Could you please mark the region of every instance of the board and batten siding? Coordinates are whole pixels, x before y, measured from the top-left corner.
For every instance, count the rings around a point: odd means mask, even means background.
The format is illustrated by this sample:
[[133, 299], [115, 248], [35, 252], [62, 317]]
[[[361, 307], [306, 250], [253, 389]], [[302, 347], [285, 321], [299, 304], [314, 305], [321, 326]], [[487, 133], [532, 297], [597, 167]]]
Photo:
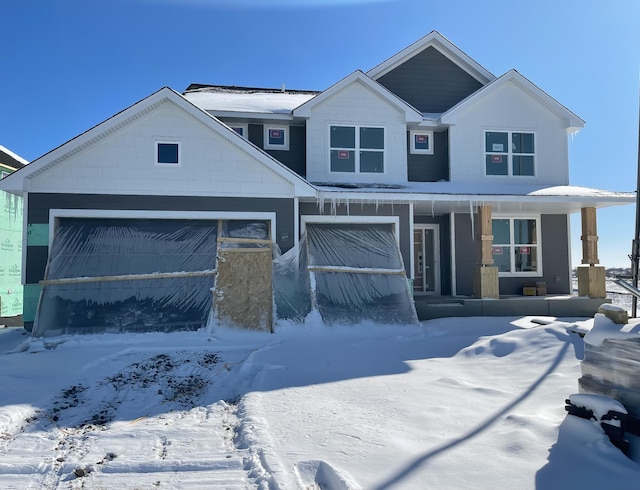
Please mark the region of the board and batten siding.
[[423, 113], [442, 113], [482, 87], [481, 83], [433, 47], [428, 47], [391, 71], [378, 78], [377, 81], [399, 97]]
[[[406, 161], [407, 163], [406, 124], [403, 112], [378, 96], [358, 81], [354, 81], [331, 97], [313, 108], [311, 117], [307, 120], [307, 179], [311, 182], [337, 182], [360, 183], [382, 182], [391, 183], [407, 183]], [[384, 173], [330, 172], [330, 150], [329, 125], [353, 125], [379, 127], [385, 127], [385, 150]]]

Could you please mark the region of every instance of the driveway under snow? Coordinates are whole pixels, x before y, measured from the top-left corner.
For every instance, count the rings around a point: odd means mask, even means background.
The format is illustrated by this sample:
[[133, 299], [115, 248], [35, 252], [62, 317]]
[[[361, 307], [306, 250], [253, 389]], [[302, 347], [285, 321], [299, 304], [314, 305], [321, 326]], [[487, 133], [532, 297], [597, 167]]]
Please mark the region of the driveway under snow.
[[541, 325], [528, 318], [471, 318], [435, 320], [416, 327], [368, 325], [347, 326], [281, 325], [274, 334], [244, 332], [228, 329], [185, 333], [104, 335], [30, 339], [19, 329], [5, 329], [0, 336], [0, 488], [119, 488], [332, 489], [587, 488], [637, 488], [640, 467], [612, 446], [599, 428], [588, 421], [565, 415], [564, 400], [577, 391], [583, 340], [571, 331], [569, 321]]

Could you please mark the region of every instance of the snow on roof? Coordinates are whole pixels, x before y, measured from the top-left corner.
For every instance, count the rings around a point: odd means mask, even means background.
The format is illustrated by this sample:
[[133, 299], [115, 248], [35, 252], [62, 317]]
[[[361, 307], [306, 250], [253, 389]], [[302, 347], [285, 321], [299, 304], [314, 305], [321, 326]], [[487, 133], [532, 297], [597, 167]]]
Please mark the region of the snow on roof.
[[224, 112], [278, 114], [289, 114], [297, 107], [316, 96], [318, 92], [253, 88], [206, 86], [197, 88], [188, 88], [183, 95], [188, 100], [205, 111]]
[[460, 183], [446, 182], [416, 182], [393, 184], [316, 183], [312, 184], [318, 189], [318, 200], [332, 203], [347, 200], [354, 202], [406, 202], [413, 203], [415, 213], [425, 214], [457, 212], [466, 213], [473, 209], [473, 205], [481, 203], [494, 206], [496, 212], [503, 213], [528, 211], [542, 214], [571, 213], [579, 212], [584, 207], [600, 208], [632, 204], [635, 200], [635, 192], [619, 192], [571, 186], [545, 186], [493, 184], [479, 186], [473, 182]]
[[19, 168], [29, 163], [28, 161], [1, 145], [0, 146], [0, 153], [3, 153], [15, 162], [8, 161], [3, 161], [0, 156], [0, 163], [2, 163], [10, 166], [14, 163], [20, 164], [14, 168]]
[[595, 198], [616, 198], [626, 200], [635, 199], [635, 193], [604, 190], [577, 186], [553, 186], [518, 184], [485, 184], [478, 186], [477, 182], [412, 182], [393, 185], [389, 184], [357, 183], [314, 183], [320, 190], [331, 191], [342, 191], [349, 190], [359, 192], [372, 192], [426, 194], [461, 195], [496, 196], [537, 196], [560, 197]]

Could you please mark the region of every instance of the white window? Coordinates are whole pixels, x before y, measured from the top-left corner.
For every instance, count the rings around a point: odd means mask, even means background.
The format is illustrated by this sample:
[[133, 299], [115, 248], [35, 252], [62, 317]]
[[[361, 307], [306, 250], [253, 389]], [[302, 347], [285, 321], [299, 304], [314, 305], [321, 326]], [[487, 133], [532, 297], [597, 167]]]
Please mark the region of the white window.
[[496, 131], [485, 131], [485, 167], [486, 175], [525, 176], [535, 176], [535, 138], [534, 133], [528, 132]]
[[530, 275], [541, 276], [541, 255], [539, 218], [494, 218], [492, 222], [492, 230], [493, 236], [492, 253], [495, 265], [500, 275], [526, 276]]
[[9, 173], [5, 171], [0, 171], [0, 179], [2, 179], [9, 175]]
[[415, 154], [434, 154], [433, 143], [433, 132], [427, 131], [410, 131], [410, 153]]
[[279, 150], [289, 150], [289, 126], [282, 126], [264, 125], [264, 149]]
[[329, 129], [330, 159], [330, 172], [368, 173], [384, 173], [385, 134], [383, 127], [355, 126], [347, 126], [331, 125]]
[[241, 136], [246, 139], [248, 139], [248, 124], [229, 123], [229, 127]]
[[156, 144], [156, 164], [161, 165], [180, 165], [180, 145], [178, 142], [162, 141], [158, 141]]

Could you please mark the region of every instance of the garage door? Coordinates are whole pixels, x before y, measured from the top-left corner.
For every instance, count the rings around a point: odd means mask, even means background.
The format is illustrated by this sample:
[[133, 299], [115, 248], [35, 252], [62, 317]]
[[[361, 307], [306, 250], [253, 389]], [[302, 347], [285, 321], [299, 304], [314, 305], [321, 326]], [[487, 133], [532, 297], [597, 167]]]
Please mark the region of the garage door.
[[220, 236], [227, 236], [263, 242], [270, 236], [268, 222], [207, 220], [60, 218], [50, 251], [43, 290], [34, 326], [34, 336], [97, 331], [115, 332], [126, 331], [165, 331], [201, 328], [207, 324], [212, 308], [212, 292], [216, 284], [216, 267]]
[[394, 226], [389, 224], [323, 223], [307, 224], [306, 237], [308, 252], [308, 267], [312, 292], [312, 301], [324, 320], [331, 322], [356, 322], [367, 320], [383, 323], [415, 323], [417, 319], [400, 251], [396, 240]]

